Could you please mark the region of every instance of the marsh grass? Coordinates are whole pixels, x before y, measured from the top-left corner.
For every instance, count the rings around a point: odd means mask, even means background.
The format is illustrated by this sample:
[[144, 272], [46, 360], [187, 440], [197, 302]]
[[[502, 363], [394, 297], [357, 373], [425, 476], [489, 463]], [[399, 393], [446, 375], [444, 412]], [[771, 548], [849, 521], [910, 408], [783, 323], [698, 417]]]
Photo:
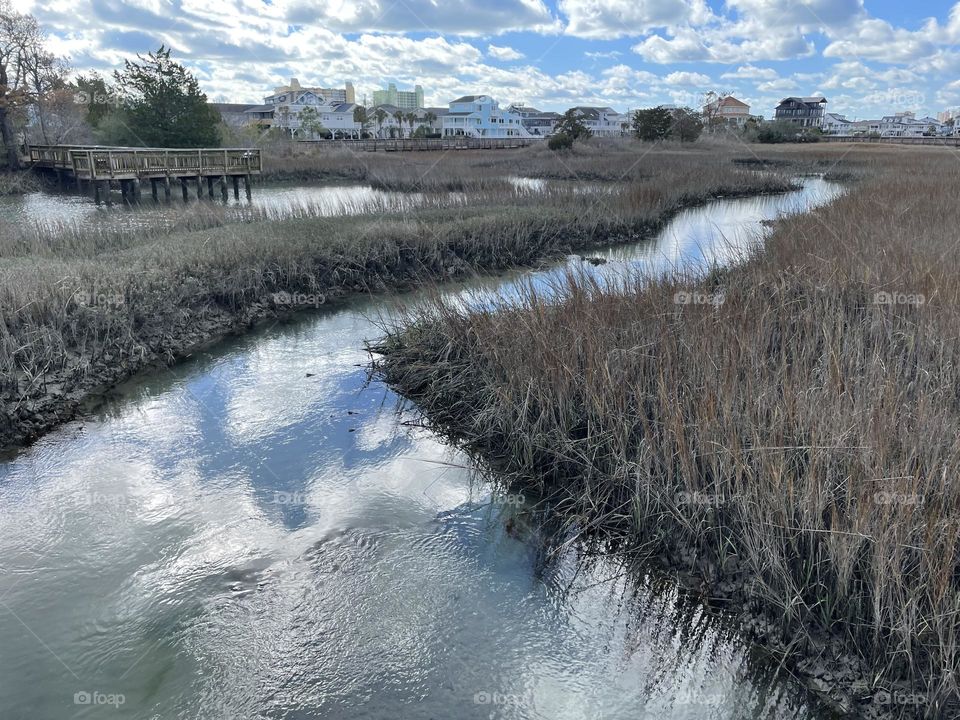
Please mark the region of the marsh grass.
[[[794, 660], [836, 656], [838, 646], [867, 670], [833, 675], [828, 685], [866, 687], [868, 701], [875, 692], [901, 688], [920, 693], [923, 704], [887, 708], [900, 717], [956, 718], [960, 662], [960, 267], [956, 233], [960, 214], [954, 191], [960, 179], [960, 160], [951, 152], [856, 154], [851, 165], [860, 181], [850, 193], [822, 209], [781, 220], [764, 248], [738, 267], [693, 277], [680, 271], [658, 278], [634, 276], [616, 288], [572, 275], [548, 297], [531, 287], [499, 303], [469, 306], [439, 299], [411, 310], [378, 347], [380, 371], [439, 427], [508, 477], [555, 497], [571, 523], [585, 532], [625, 533], [636, 546], [676, 567], [692, 569], [712, 587], [732, 581], [737, 597], [775, 622]], [[679, 304], [677, 293], [723, 294], [719, 303]], [[806, 160], [834, 166], [841, 153], [833, 148]]]
[[[5, 409], [0, 446], [24, 435], [24, 421], [34, 434], [47, 425], [38, 404], [55, 408], [99, 385], [109, 385], [151, 362], [172, 360], [194, 344], [267, 314], [283, 311], [270, 298], [280, 292], [335, 298], [350, 293], [406, 287], [419, 282], [534, 263], [575, 248], [640, 237], [684, 205], [720, 194], [782, 191], [790, 185], [785, 178], [735, 168], [724, 154], [702, 158], [680, 154], [670, 162], [635, 155], [635, 162], [646, 163], [656, 179], [619, 183], [612, 192], [601, 195], [579, 192], [573, 184], [530, 194], [508, 184], [462, 193], [421, 193], [398, 200], [389, 198], [357, 215], [328, 216], [308, 203], [278, 215], [269, 210], [247, 209], [239, 213], [203, 203], [188, 204], [185, 213], [138, 228], [104, 225], [0, 228], [0, 397]], [[470, 168], [459, 164], [447, 179]], [[597, 155], [596, 164], [605, 165], [606, 155]]]

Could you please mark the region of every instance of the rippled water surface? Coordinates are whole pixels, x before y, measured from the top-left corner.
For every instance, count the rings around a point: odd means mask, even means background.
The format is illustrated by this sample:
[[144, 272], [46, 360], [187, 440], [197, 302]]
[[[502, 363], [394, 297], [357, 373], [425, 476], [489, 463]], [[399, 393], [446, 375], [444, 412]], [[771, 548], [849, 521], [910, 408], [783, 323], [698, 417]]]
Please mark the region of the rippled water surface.
[[[366, 376], [363, 340], [380, 335], [373, 319], [392, 310], [391, 299], [376, 296], [255, 332], [123, 386], [97, 415], [63, 427], [0, 464], [0, 718], [457, 718], [576, 719], [825, 718], [798, 687], [770, 675], [776, 663], [751, 651], [730, 623], [711, 615], [661, 577], [625, 572], [615, 557], [591, 558], [553, 534], [528, 497], [498, 495], [472, 477], [467, 459], [398, 410], [394, 393]], [[813, 179], [795, 195], [716, 203], [678, 216], [653, 243], [603, 250], [603, 274], [629, 264], [686, 263], [710, 257], [730, 258], [731, 238], [745, 247], [757, 241], [760, 220], [831, 198], [837, 188]], [[452, 294], [506, 286], [530, 274], [517, 273], [445, 290]], [[533, 276], [548, 283], [553, 270]]]

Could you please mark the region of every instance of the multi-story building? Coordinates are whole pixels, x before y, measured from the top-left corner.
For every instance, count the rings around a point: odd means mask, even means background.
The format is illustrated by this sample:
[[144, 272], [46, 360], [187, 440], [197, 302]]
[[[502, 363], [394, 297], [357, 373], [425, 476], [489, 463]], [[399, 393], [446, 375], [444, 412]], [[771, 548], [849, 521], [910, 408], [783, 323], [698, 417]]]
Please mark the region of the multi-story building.
[[826, 106], [828, 101], [823, 96], [814, 96], [812, 97], [790, 97], [782, 99], [775, 111], [775, 117], [776, 121], [786, 122], [806, 128], [821, 128]]
[[415, 85], [413, 91], [408, 91], [398, 90], [394, 83], [389, 83], [388, 88], [381, 90], [374, 90], [373, 97], [374, 106], [385, 105], [390, 105], [405, 110], [414, 110], [424, 108], [424, 92], [422, 86]]
[[533, 136], [524, 126], [520, 115], [500, 108], [498, 102], [486, 95], [468, 95], [449, 102], [449, 111], [442, 119], [442, 135], [447, 136], [464, 136], [478, 138], [531, 137]]
[[520, 116], [522, 124], [532, 135], [541, 136], [547, 136], [553, 133], [562, 116], [557, 112], [543, 111], [520, 104], [511, 104], [506, 111]]
[[296, 137], [304, 139], [314, 139], [317, 135], [337, 137], [359, 137], [361, 132], [360, 124], [354, 120], [356, 105], [353, 100], [342, 101], [343, 98], [354, 98], [353, 86], [347, 82], [345, 89], [303, 88], [294, 77], [288, 85], [277, 88], [264, 99], [264, 104], [247, 109], [245, 113], [250, 116], [252, 122], [262, 127], [277, 128], [284, 130]]
[[714, 96], [701, 108], [705, 124], [710, 129], [726, 127], [742, 128], [751, 117], [749, 105], [730, 95]]
[[589, 129], [593, 136], [600, 137], [619, 137], [628, 133], [629, 127], [629, 118], [609, 107], [578, 106], [572, 109], [584, 125]]

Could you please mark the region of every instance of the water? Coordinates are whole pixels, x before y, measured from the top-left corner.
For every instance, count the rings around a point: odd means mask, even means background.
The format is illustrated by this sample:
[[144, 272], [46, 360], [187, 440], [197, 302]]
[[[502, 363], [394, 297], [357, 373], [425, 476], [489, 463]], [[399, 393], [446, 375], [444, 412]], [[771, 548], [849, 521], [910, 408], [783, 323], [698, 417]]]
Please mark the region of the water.
[[[827, 717], [796, 685], [770, 676], [777, 663], [750, 649], [727, 620], [709, 614], [660, 576], [626, 572], [615, 557], [592, 557], [555, 535], [531, 498], [497, 495], [471, 474], [468, 459], [397, 410], [397, 398], [379, 382], [368, 382], [363, 340], [380, 336], [372, 318], [391, 311], [392, 300], [380, 296], [308, 315], [221, 344], [177, 366], [127, 383], [92, 417], [65, 426], [0, 464], [0, 715], [7, 718], [407, 718], [612, 719], [787, 718], [822, 720]], [[720, 202], [679, 215], [654, 244], [605, 250], [610, 263], [682, 262], [681, 239], [717, 226], [725, 233], [697, 237], [715, 247], [795, 203], [826, 201], [837, 188], [815, 181], [793, 197]], [[445, 289], [460, 296], [519, 281], [515, 274]], [[552, 270], [534, 275], [547, 282]]]
[[402, 210], [413, 207], [422, 202], [423, 196], [419, 194], [380, 191], [363, 185], [285, 185], [254, 187], [250, 202], [242, 192], [240, 199], [233, 199], [232, 188], [226, 204], [220, 199], [219, 188], [215, 192], [216, 198], [197, 201], [195, 184], [190, 187], [190, 200], [183, 202], [179, 183], [174, 183], [171, 202], [161, 200], [155, 203], [150, 196], [148, 184], [144, 186], [146, 194], [138, 205], [124, 206], [117, 194], [112, 205], [96, 205], [91, 197], [76, 193], [37, 192], [19, 196], [0, 196], [0, 221], [18, 225], [47, 224], [53, 222], [85, 224], [94, 223], [113, 223], [133, 227], [148, 225], [211, 206], [237, 212], [250, 207], [263, 209], [275, 217], [289, 215], [304, 207], [314, 208], [322, 215], [346, 215], [388, 209]]

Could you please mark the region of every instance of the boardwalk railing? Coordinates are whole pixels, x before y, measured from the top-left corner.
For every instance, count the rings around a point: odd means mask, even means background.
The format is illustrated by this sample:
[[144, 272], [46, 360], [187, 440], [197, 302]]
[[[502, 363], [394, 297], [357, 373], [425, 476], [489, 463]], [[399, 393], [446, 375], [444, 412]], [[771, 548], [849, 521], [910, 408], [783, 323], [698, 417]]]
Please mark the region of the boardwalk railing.
[[939, 146], [956, 147], [960, 146], [960, 137], [878, 137], [856, 136], [844, 136], [824, 135], [820, 139], [827, 142], [844, 142], [890, 144], [921, 145], [932, 145]]
[[375, 152], [380, 150], [389, 152], [404, 151], [412, 151], [478, 149], [503, 149], [524, 147], [540, 140], [540, 138], [477, 138], [462, 136], [434, 138], [378, 139], [354, 140], [300, 140], [300, 144], [321, 147], [331, 147], [336, 146], [347, 147], [354, 150]]
[[32, 165], [72, 173], [78, 180], [108, 180], [250, 175], [260, 174], [262, 170], [262, 157], [259, 148], [201, 149], [194, 150], [145, 148], [124, 148], [93, 146], [29, 146], [29, 158]]

